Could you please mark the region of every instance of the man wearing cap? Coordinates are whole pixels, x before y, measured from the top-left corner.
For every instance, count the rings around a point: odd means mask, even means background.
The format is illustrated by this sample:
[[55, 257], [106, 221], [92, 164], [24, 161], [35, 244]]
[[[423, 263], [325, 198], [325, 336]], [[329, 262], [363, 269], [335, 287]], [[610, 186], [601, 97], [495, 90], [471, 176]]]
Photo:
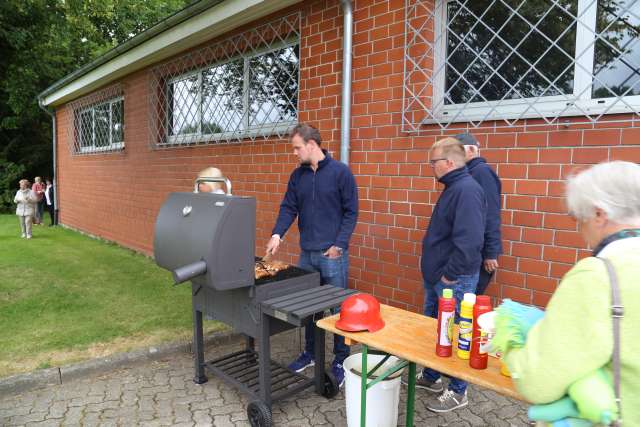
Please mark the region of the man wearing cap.
[[470, 174], [480, 185], [484, 190], [487, 201], [487, 215], [484, 236], [484, 245], [482, 251], [482, 262], [476, 294], [484, 294], [496, 270], [499, 266], [497, 259], [502, 252], [501, 231], [501, 182], [498, 176], [480, 155], [478, 142], [474, 136], [468, 133], [463, 133], [454, 136], [464, 146], [466, 158], [466, 164]]
[[[424, 283], [425, 297], [424, 314], [436, 318], [438, 311], [438, 299], [444, 289], [452, 289], [456, 302], [456, 323], [460, 313], [460, 303], [465, 293], [475, 293], [479, 275], [486, 217], [486, 199], [481, 186], [471, 177], [465, 164], [465, 153], [463, 147], [457, 139], [451, 137], [437, 141], [430, 150], [430, 162], [435, 176], [445, 187], [434, 208], [426, 234], [423, 240], [421, 267]], [[440, 373], [432, 369], [425, 368], [417, 375], [416, 386], [434, 393], [442, 393], [434, 401], [427, 404], [428, 409], [435, 412], [448, 412], [468, 405], [466, 390], [467, 382], [454, 378], [450, 378], [447, 390], [444, 389]]]
[[[320, 132], [312, 126], [300, 123], [291, 131], [291, 141], [293, 149], [301, 165], [292, 172], [288, 185], [271, 238], [267, 246], [267, 252], [273, 254], [277, 251], [284, 235], [297, 216], [301, 250], [299, 265], [301, 268], [319, 272], [323, 283], [343, 288], [347, 287], [349, 262], [348, 257], [348, 244], [357, 222], [358, 208], [358, 195], [354, 177], [348, 166], [331, 158], [328, 152], [321, 148]], [[294, 362], [289, 365], [289, 369], [296, 372], [301, 372], [308, 367], [314, 366], [314, 327], [311, 321], [305, 329], [305, 349]], [[332, 364], [332, 373], [340, 386], [344, 381], [343, 361], [349, 356], [349, 348], [344, 342], [344, 337], [334, 334], [334, 360]]]

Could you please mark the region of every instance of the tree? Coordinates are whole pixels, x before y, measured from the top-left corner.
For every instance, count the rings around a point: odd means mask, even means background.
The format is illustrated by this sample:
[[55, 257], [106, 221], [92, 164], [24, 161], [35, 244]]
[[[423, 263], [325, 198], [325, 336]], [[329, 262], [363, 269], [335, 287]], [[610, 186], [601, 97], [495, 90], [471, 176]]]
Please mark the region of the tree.
[[[19, 177], [52, 176], [51, 117], [38, 106], [37, 95], [56, 81], [185, 6], [189, 0], [147, 0], [134, 2], [127, 0], [2, 0], [0, 4], [0, 70], [0, 174], [0, 210], [9, 208], [3, 195], [14, 193]], [[23, 175], [6, 180], [4, 172], [20, 170]]]

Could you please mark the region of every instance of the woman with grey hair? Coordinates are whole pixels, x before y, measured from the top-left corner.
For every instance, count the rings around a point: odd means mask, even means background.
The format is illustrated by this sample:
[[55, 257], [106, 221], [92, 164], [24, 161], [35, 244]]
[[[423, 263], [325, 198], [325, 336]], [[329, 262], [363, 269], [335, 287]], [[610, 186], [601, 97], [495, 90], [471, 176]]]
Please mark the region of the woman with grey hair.
[[34, 192], [29, 189], [29, 181], [25, 179], [21, 179], [19, 182], [19, 188], [14, 198], [14, 203], [16, 203], [16, 215], [18, 216], [21, 228], [21, 238], [32, 239], [32, 227], [33, 217], [35, 213], [35, 207], [37, 202], [37, 198]]
[[[520, 393], [532, 403], [540, 404], [552, 402], [563, 397], [571, 384], [602, 368], [610, 375], [614, 372], [613, 360], [618, 354], [620, 375], [621, 417], [625, 426], [640, 426], [640, 310], [640, 184], [640, 166], [631, 162], [617, 161], [596, 165], [569, 178], [567, 182], [567, 203], [570, 214], [577, 220], [577, 227], [585, 241], [593, 250], [592, 256], [581, 260], [564, 276], [548, 304], [544, 317], [529, 330], [524, 347], [508, 349], [503, 356], [511, 372]], [[613, 306], [612, 288], [616, 281], [623, 313], [619, 326], [619, 351], [614, 351], [614, 319], [621, 311]], [[607, 261], [611, 263], [613, 275], [608, 272]]]

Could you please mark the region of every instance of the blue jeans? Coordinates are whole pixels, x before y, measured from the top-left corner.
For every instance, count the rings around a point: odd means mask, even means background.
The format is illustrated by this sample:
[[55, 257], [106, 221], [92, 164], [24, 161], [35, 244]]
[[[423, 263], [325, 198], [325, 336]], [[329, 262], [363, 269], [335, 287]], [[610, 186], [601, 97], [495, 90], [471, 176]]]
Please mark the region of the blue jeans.
[[[455, 314], [455, 323], [458, 324], [460, 313], [460, 305], [465, 293], [475, 293], [477, 284], [479, 279], [479, 272], [472, 275], [460, 275], [456, 283], [450, 285], [440, 281], [434, 285], [425, 282], [425, 292], [424, 315], [435, 318], [437, 318], [438, 310], [438, 298], [442, 295], [442, 291], [446, 288], [451, 288], [456, 301]], [[456, 393], [461, 394], [465, 392], [467, 387], [467, 382], [458, 379], [450, 376], [450, 380], [448, 388]], [[439, 372], [429, 368], [424, 368], [422, 372], [423, 378], [434, 382], [442, 376]]]
[[[342, 255], [339, 258], [331, 259], [323, 255], [323, 251], [307, 251], [303, 250], [301, 252], [298, 267], [311, 271], [316, 271], [320, 273], [322, 285], [326, 284], [346, 289], [347, 288], [349, 263], [348, 256], [348, 251], [344, 250]], [[333, 350], [336, 361], [341, 364], [349, 355], [350, 349], [344, 342], [344, 337], [338, 335], [334, 335], [334, 346]], [[315, 338], [313, 321], [309, 321], [305, 326], [305, 351], [310, 354], [314, 355]], [[339, 308], [332, 310], [334, 314], [339, 312]]]

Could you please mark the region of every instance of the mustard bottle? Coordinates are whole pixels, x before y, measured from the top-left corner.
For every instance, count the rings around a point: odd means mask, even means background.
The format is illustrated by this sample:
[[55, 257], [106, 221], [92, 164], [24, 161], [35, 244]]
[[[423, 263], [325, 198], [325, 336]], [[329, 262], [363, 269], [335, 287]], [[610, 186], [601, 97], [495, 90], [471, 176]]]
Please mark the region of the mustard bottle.
[[465, 293], [461, 305], [460, 309], [459, 330], [457, 354], [460, 359], [469, 359], [470, 355], [473, 326], [473, 308], [476, 299], [476, 295], [472, 293]]

